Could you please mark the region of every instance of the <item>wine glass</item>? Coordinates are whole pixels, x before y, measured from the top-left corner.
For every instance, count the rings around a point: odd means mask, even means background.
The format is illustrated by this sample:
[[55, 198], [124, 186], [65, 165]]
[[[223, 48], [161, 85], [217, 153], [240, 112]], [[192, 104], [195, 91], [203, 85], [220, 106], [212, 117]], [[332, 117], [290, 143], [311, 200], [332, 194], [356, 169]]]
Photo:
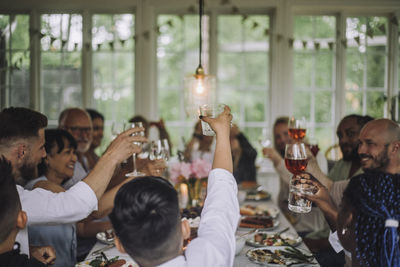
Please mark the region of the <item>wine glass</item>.
[[[145, 174], [141, 172], [137, 171], [136, 164], [136, 153], [133, 153], [133, 170], [131, 173], [127, 173], [126, 176], [128, 177], [132, 176], [136, 177], [145, 176]], [[143, 128], [143, 126], [142, 122], [136, 122], [131, 124], [131, 128]], [[136, 132], [131, 135], [135, 136], [145, 136], [144, 130], [142, 131]], [[134, 142], [135, 145], [140, 146], [143, 144], [140, 142]]]
[[306, 133], [306, 122], [304, 117], [303, 117], [300, 119], [296, 119], [295, 117], [291, 117], [288, 122], [288, 132], [289, 136], [297, 142], [299, 142], [305, 137]]
[[288, 207], [291, 211], [299, 213], [306, 213], [311, 212], [312, 202], [299, 196], [298, 193], [305, 194], [313, 194], [314, 188], [308, 184], [301, 183], [298, 175], [302, 173], [306, 169], [307, 165], [307, 156], [305, 147], [304, 143], [294, 143], [292, 144], [287, 144], [285, 151], [285, 163], [286, 167], [290, 172], [294, 174], [290, 182], [289, 187]]
[[115, 122], [115, 121], [112, 123], [111, 130], [112, 139], [114, 139], [121, 133], [125, 130], [126, 126], [127, 125], [123, 122]]
[[161, 144], [163, 149], [163, 153], [164, 153], [163, 157], [165, 161], [168, 161], [170, 157], [171, 153], [168, 141], [165, 137], [164, 139], [161, 140]]

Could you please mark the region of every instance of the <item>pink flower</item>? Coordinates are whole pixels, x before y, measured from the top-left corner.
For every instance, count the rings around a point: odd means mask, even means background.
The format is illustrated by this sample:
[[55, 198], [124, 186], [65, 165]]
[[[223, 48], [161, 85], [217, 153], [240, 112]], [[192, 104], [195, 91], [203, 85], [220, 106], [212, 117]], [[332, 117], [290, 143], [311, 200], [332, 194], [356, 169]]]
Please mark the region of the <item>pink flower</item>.
[[202, 178], [207, 177], [210, 171], [212, 166], [211, 165], [209, 162], [202, 159], [198, 159], [194, 161], [193, 161], [191, 165], [192, 175], [197, 178], [199, 179]]
[[178, 177], [180, 176], [184, 176], [186, 178], [188, 178], [191, 174], [191, 172], [190, 163], [180, 162], [175, 162], [177, 163], [173, 164], [169, 170], [170, 179], [175, 183], [179, 182], [178, 181]]

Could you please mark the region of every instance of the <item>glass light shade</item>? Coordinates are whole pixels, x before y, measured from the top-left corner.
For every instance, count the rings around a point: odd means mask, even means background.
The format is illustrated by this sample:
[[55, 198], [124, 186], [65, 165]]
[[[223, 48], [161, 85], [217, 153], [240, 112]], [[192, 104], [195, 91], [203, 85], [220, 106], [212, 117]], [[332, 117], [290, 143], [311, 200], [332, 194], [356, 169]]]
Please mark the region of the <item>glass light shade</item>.
[[187, 117], [198, 118], [199, 114], [198, 111], [200, 106], [204, 104], [215, 103], [216, 101], [216, 80], [215, 76], [211, 75], [197, 75], [195, 74], [186, 76], [184, 82], [184, 104], [185, 110]]

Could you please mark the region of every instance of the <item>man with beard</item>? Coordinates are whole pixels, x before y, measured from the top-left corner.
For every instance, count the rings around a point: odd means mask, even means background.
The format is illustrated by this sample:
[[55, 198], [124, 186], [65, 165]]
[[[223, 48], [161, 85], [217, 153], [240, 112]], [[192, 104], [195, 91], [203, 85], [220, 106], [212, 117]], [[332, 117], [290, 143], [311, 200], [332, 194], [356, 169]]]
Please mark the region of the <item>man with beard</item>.
[[[133, 145], [134, 141], [142, 142], [147, 140], [143, 137], [131, 136], [134, 132], [142, 129], [131, 129], [121, 134], [113, 141], [90, 174], [83, 181], [78, 183], [69, 190], [62, 193], [53, 193], [39, 188], [31, 191], [24, 190], [22, 186], [16, 185], [23, 209], [27, 213], [28, 225], [41, 224], [53, 224], [72, 223], [86, 218], [92, 211], [97, 209], [97, 202], [103, 194], [117, 165], [132, 154], [140, 152], [140, 147]], [[13, 169], [13, 174], [17, 181], [24, 185], [28, 179], [36, 178], [36, 167], [46, 155], [44, 148], [44, 129], [47, 125], [47, 118], [41, 113], [24, 108], [11, 108], [3, 109], [0, 113], [0, 153], [11, 162]], [[29, 254], [27, 233], [25, 229], [18, 233], [17, 240], [21, 245], [21, 253]]]

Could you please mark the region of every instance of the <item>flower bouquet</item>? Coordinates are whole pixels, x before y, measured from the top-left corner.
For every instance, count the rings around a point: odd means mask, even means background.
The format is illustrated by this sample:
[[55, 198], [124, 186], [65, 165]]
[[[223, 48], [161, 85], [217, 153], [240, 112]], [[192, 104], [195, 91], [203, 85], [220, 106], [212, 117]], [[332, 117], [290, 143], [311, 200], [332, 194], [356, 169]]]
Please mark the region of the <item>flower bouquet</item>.
[[208, 174], [211, 169], [211, 163], [201, 159], [198, 159], [191, 162], [177, 162], [170, 167], [169, 172], [169, 176], [171, 180], [175, 185], [175, 187], [178, 191], [181, 187], [181, 184], [186, 184], [188, 189], [188, 206], [198, 206], [203, 204], [206, 195]]

